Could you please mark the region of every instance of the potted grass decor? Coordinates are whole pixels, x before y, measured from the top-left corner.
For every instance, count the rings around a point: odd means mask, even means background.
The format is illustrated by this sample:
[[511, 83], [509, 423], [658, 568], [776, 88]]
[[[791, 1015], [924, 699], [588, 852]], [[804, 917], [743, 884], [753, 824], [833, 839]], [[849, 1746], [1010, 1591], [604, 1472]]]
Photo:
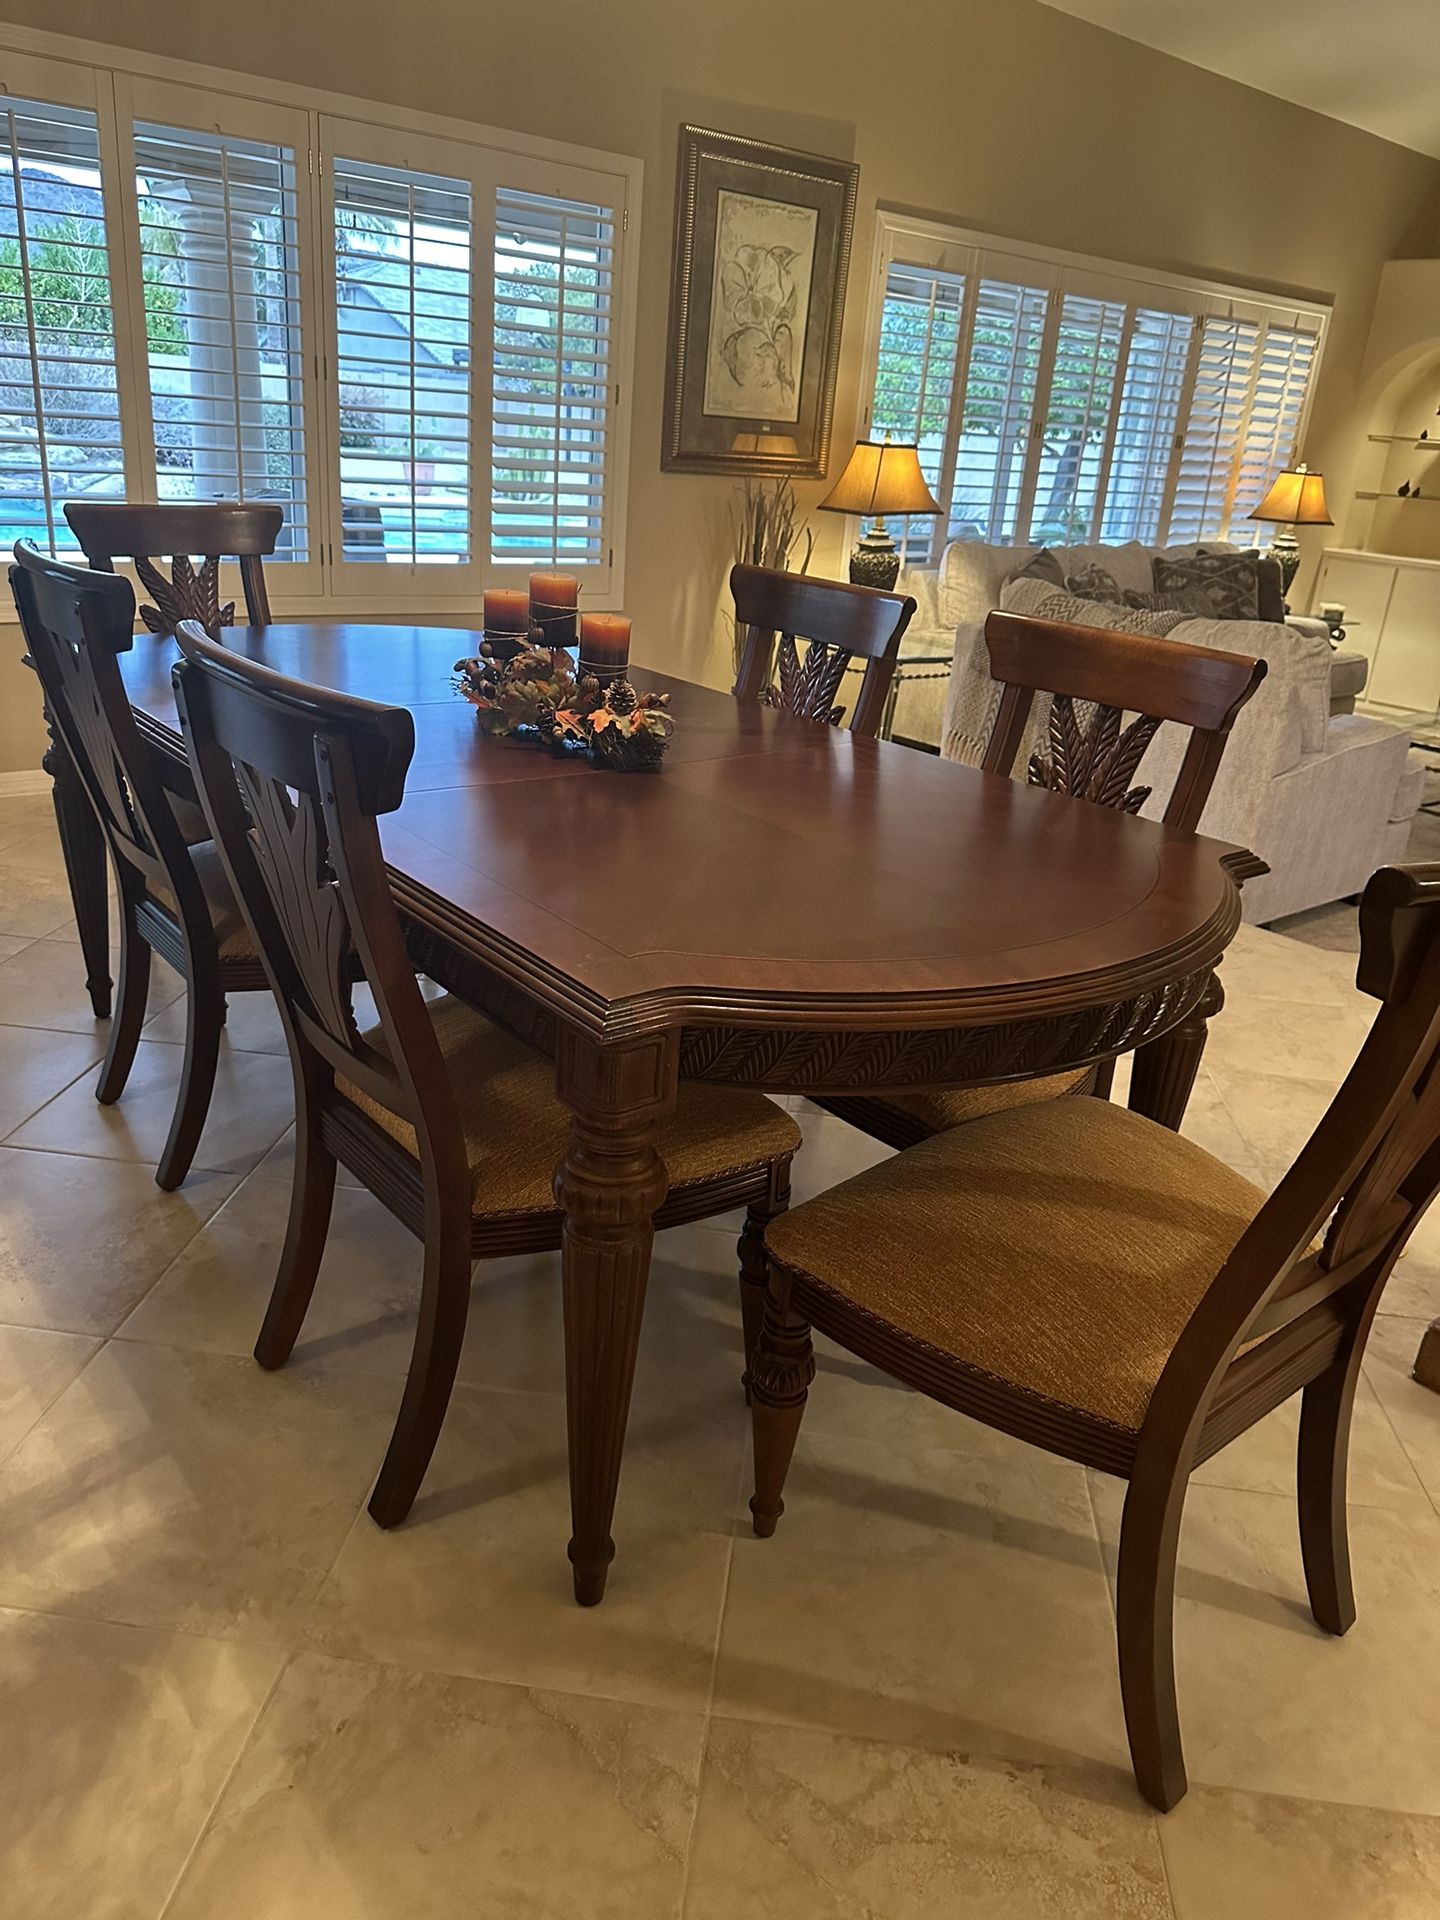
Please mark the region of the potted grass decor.
[[[747, 477], [731, 513], [734, 536], [734, 558], [737, 562], [773, 569], [807, 572], [814, 546], [814, 532], [800, 520], [793, 484], [785, 474], [771, 480]], [[738, 675], [744, 643], [744, 630], [738, 619], [733, 628], [733, 671]], [[798, 565], [792, 558], [798, 550]]]

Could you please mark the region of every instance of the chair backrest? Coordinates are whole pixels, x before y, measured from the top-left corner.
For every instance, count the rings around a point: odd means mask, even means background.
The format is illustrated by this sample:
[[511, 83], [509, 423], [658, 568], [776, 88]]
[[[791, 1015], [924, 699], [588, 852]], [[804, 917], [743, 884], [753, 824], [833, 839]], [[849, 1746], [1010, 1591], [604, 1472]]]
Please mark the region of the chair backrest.
[[[1241, 1238], [1180, 1336], [1146, 1417], [1179, 1434], [1243, 1342], [1268, 1334], [1330, 1303], [1362, 1337], [1396, 1261], [1440, 1187], [1440, 864], [1378, 870], [1366, 887], [1360, 912], [1362, 947], [1356, 983], [1382, 1005], [1348, 1075], [1309, 1140]], [[1323, 1228], [1322, 1248], [1310, 1251]]]
[[51, 720], [97, 813], [122, 886], [157, 888], [174, 898], [187, 925], [197, 928], [210, 925], [202, 891], [158, 774], [154, 756], [141, 739], [118, 666], [118, 656], [133, 646], [135, 596], [128, 581], [112, 573], [96, 572], [43, 555], [29, 542], [18, 542], [10, 580], [28, 652], [40, 680]]
[[[1191, 728], [1189, 743], [1163, 816], [1165, 823], [1193, 832], [1205, 807], [1234, 719], [1267, 674], [1264, 660], [1116, 630], [1091, 628], [996, 611], [987, 616], [985, 635], [992, 677], [1004, 687], [982, 768], [1009, 776], [1028, 731], [1035, 693], [1051, 695], [1047, 753], [1033, 754], [1026, 775], [1030, 783], [1129, 812], [1138, 812], [1151, 790], [1130, 783], [1161, 722], [1171, 721]], [[1074, 710], [1077, 699], [1095, 707], [1083, 730]], [[1138, 717], [1123, 726], [1127, 710]]]
[[[173, 671], [178, 708], [195, 779], [222, 858], [279, 1002], [296, 1072], [313, 1085], [337, 1071], [416, 1128], [424, 1158], [449, 1182], [469, 1182], [458, 1112], [433, 1027], [408, 958], [382, 852], [376, 818], [399, 807], [414, 746], [414, 723], [408, 710], [343, 695], [285, 677], [212, 641], [196, 623], [183, 622], [176, 633], [183, 657]], [[384, 1050], [362, 1040], [354, 1016], [352, 985], [357, 955], [379, 1012]]]
[[[143, 585], [157, 604], [140, 606], [141, 617], [152, 632], [170, 634], [186, 619], [195, 621], [214, 637], [222, 626], [234, 624], [234, 605], [219, 602], [221, 559], [232, 556], [238, 561], [249, 625], [266, 626], [271, 618], [261, 556], [272, 554], [284, 520], [280, 506], [231, 502], [203, 504], [110, 504], [78, 501], [65, 503], [64, 514], [91, 566], [109, 572], [116, 557], [131, 559]], [[156, 564], [158, 558], [170, 562], [171, 576], [167, 580]], [[201, 556], [202, 565], [197, 573], [190, 556]]]
[[[736, 618], [747, 629], [734, 693], [738, 698], [755, 700], [766, 696], [773, 664], [778, 677], [778, 706], [799, 717], [837, 726], [845, 709], [835, 702], [843, 675], [856, 657], [867, 661], [849, 730], [872, 738], [878, 733], [897, 663], [899, 643], [916, 609], [914, 598], [741, 563], [731, 568], [730, 583]], [[796, 642], [809, 642], [802, 662]], [[779, 638], [778, 660], [773, 659], [777, 634]]]

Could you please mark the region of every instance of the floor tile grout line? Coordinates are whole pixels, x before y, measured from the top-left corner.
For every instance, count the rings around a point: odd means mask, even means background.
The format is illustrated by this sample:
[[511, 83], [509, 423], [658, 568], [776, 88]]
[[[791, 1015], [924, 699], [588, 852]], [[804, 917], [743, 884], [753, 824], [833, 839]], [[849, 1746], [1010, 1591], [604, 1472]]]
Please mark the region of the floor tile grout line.
[[253, 1742], [257, 1731], [295, 1657], [294, 1648], [286, 1648], [274, 1678], [220, 1785], [215, 1797], [200, 1823], [192, 1843], [178, 1869], [169, 1891], [156, 1913], [155, 1920], [163, 1920], [171, 1910], [185, 1878], [243, 1761]]
[[[9, 1132], [0, 1137], [0, 1145], [11, 1144], [14, 1135], [93, 1072], [100, 1065], [101, 1057], [91, 1061], [60, 1088], [41, 1101], [39, 1105], [23, 1116]], [[56, 1030], [19, 1028], [14, 1031], [51, 1032]], [[85, 1036], [65, 1035], [69, 1038], [82, 1038]], [[101, 1156], [83, 1156], [89, 1158]]]

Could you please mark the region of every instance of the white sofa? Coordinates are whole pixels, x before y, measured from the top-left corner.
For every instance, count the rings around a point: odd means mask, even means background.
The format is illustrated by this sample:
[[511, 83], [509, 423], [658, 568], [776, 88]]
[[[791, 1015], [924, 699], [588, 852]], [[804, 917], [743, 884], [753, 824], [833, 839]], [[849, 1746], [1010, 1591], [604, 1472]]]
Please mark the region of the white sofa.
[[[1174, 630], [1174, 638], [1264, 657], [1270, 670], [1253, 700], [1240, 715], [1201, 823], [1203, 831], [1253, 849], [1272, 870], [1244, 888], [1244, 918], [1260, 924], [1360, 892], [1375, 867], [1403, 858], [1414, 813], [1423, 795], [1424, 766], [1403, 730], [1354, 711], [1355, 667], [1338, 659], [1318, 622], [1187, 620]], [[1010, 580], [1028, 566], [1039, 549], [953, 542], [936, 570], [907, 569], [899, 585], [919, 602], [904, 652], [935, 651], [942, 636], [953, 642], [952, 670], [946, 688], [924, 681], [902, 687], [893, 730], [898, 737], [923, 740], [937, 721], [941, 754], [975, 764], [984, 750], [983, 728], [974, 725], [978, 675], [989, 681], [982, 626]], [[1102, 564], [1122, 589], [1151, 590], [1153, 550], [1135, 542], [1125, 546], [1054, 549], [1067, 575]], [[1183, 731], [1166, 725], [1148, 752], [1140, 777], [1157, 788], [1144, 813], [1158, 817], [1183, 748]]]

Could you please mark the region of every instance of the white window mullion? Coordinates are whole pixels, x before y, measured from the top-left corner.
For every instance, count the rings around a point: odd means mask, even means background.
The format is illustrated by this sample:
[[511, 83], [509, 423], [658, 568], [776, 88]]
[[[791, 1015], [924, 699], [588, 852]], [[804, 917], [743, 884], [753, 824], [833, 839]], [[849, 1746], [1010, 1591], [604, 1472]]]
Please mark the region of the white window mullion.
[[1044, 445], [1044, 428], [1049, 408], [1064, 301], [1059, 289], [1053, 284], [1047, 290], [1048, 305], [1040, 343], [1038, 372], [1032, 399], [1030, 427], [1026, 440], [1021, 487], [1015, 515], [1013, 538], [1017, 544], [1029, 544], [1032, 539], [1032, 520]]

